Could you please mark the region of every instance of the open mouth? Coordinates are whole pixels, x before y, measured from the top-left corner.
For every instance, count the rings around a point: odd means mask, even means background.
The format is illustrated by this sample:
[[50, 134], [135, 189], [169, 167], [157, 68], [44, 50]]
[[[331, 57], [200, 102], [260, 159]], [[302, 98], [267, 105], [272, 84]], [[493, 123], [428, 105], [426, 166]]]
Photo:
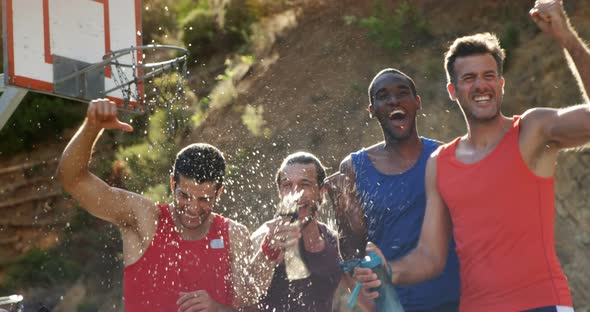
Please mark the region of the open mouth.
[[483, 104], [489, 102], [491, 99], [492, 98], [491, 95], [477, 95], [473, 97], [473, 100], [477, 103], [481, 103]]
[[193, 214], [187, 211], [186, 210], [183, 214], [185, 219], [189, 221], [190, 222], [200, 222], [206, 218], [208, 214], [207, 212], [203, 212], [198, 214]]
[[396, 109], [389, 114], [389, 118], [392, 122], [394, 126], [403, 126], [406, 124], [407, 118], [407, 114], [404, 110], [400, 109]]

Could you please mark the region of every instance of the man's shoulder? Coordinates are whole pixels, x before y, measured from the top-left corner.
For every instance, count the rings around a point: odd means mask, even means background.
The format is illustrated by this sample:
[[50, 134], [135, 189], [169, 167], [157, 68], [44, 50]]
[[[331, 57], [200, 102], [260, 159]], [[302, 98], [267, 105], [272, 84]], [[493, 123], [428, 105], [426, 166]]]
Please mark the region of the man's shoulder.
[[386, 142], [382, 141], [366, 148], [363, 148], [355, 153], [359, 155], [364, 153], [368, 154], [372, 154], [371, 155], [383, 150], [385, 143]]
[[241, 223], [238, 222], [230, 218], [221, 216], [217, 214], [216, 217], [223, 221], [228, 223], [228, 230], [229, 234], [235, 237], [237, 236], [242, 237], [249, 237], [249, 231], [247, 227]]
[[382, 148], [383, 142], [379, 142], [369, 147], [365, 148], [364, 147], [356, 151], [351, 153], [345, 157], [342, 161], [340, 165], [340, 171], [342, 172], [353, 171], [354, 162], [358, 162], [363, 155], [368, 154], [373, 154]]
[[444, 142], [434, 139], [425, 137], [421, 137], [422, 140], [425, 145], [430, 146], [437, 147], [445, 144]]
[[374, 153], [379, 150], [381, 150], [384, 143], [383, 141], [368, 147], [364, 147], [356, 151], [349, 154], [343, 161], [343, 162], [348, 159], [348, 160], [352, 161], [352, 159], [360, 156], [364, 154], [370, 154]]

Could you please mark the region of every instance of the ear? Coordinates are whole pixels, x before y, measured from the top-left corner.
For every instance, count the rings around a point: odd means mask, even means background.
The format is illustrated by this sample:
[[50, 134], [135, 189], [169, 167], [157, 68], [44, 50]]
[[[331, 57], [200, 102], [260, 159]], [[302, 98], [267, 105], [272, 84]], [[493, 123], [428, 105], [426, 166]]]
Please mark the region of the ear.
[[447, 89], [449, 96], [449, 97], [452, 101], [456, 101], [457, 99], [456, 95], [456, 91], [455, 87], [453, 83], [448, 83], [447, 85]]
[[216, 195], [217, 199], [220, 199], [223, 189], [223, 185], [222, 184], [216, 192]]
[[416, 99], [418, 106], [418, 110], [421, 110], [422, 106], [421, 108], [421, 97], [418, 95], [416, 95]]
[[174, 194], [175, 190], [175, 182], [173, 174], [170, 174], [170, 185], [172, 194]]
[[372, 119], [374, 116], [374, 108], [372, 104], [369, 104], [367, 108], [367, 110], [369, 113], [369, 117]]
[[504, 95], [505, 79], [504, 77], [501, 77], [502, 94], [503, 95]]
[[320, 204], [322, 204], [327, 196], [328, 196], [328, 188], [326, 183], [324, 183], [320, 188]]

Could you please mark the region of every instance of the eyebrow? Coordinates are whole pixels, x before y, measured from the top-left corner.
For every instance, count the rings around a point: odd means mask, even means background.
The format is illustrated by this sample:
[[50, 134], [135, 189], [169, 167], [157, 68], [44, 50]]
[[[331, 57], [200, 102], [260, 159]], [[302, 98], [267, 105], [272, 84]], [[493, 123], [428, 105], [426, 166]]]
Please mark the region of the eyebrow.
[[[397, 89], [408, 90], [408, 91], [412, 89], [409, 86], [405, 85], [401, 84], [403, 85], [398, 85], [394, 87]], [[376, 90], [375, 95], [384, 92], [386, 92], [388, 88], [384, 87], [383, 87]]]
[[[191, 198], [195, 196], [190, 195], [188, 192], [183, 190], [179, 187], [177, 189], [181, 194], [186, 195], [191, 197]], [[196, 198], [209, 197], [213, 197], [215, 196], [205, 195], [204, 196], [194, 197]]]
[[[306, 178], [302, 178], [301, 181], [304, 182], [314, 182], [314, 180], [312, 179]], [[292, 181], [286, 178], [284, 178], [280, 180], [280, 183], [287, 182], [287, 181], [290, 182]]]
[[476, 76], [477, 75], [473, 72], [469, 72], [467, 73], [466, 73], [460, 76], [459, 79], [464, 79], [470, 77]]

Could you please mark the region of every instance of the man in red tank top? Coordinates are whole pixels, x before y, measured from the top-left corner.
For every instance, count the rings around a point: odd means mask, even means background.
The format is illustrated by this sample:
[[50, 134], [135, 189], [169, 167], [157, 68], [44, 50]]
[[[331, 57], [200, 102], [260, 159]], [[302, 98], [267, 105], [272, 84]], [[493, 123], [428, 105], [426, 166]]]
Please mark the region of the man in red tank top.
[[[564, 148], [580, 146], [590, 141], [590, 52], [570, 24], [560, 0], [537, 1], [529, 15], [543, 32], [559, 43], [568, 57], [570, 67], [579, 81], [586, 104], [561, 109], [534, 108], [510, 119], [500, 112], [505, 84], [502, 74], [504, 54], [495, 35], [487, 33], [459, 38], [451, 46], [445, 58], [450, 98], [459, 104], [468, 126], [467, 134], [440, 148], [429, 159], [426, 171], [427, 207], [418, 247], [401, 260], [392, 262], [394, 284], [413, 284], [438, 276], [445, 264], [451, 230], [456, 242], [456, 249], [460, 262], [461, 288], [460, 311], [573, 311], [572, 299], [567, 282], [556, 255], [554, 236], [554, 192], [553, 183], [558, 152]], [[370, 270], [356, 269], [355, 278], [364, 282], [365, 290], [381, 284]]]
[[97, 217], [115, 224], [122, 232], [124, 264], [124, 302], [126, 311], [185, 311], [190, 308], [200, 311], [229, 311], [248, 302], [247, 284], [245, 271], [250, 257], [249, 231], [242, 225], [212, 212], [222, 191], [225, 169], [225, 161], [219, 149], [207, 144], [191, 144], [179, 152], [176, 158], [170, 180], [174, 200], [172, 204], [159, 205], [144, 196], [109, 186], [88, 170], [93, 145], [104, 129], [133, 130], [131, 126], [118, 120], [116, 104], [106, 99], [97, 99], [89, 104], [86, 120], [67, 146], [61, 158], [58, 170], [58, 177], [65, 190], [75, 198], [85, 210]]

